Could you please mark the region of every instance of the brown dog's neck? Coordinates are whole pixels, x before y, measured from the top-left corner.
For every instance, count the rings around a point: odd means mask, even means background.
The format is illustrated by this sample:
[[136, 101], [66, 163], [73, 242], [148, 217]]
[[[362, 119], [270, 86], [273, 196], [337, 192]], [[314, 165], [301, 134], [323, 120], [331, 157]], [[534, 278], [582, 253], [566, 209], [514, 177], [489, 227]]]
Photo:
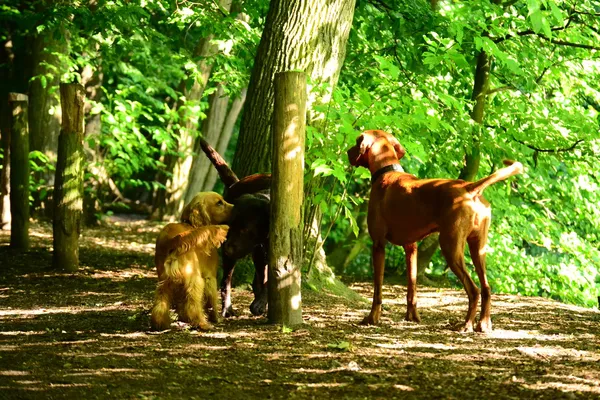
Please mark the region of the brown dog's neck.
[[371, 184], [374, 184], [377, 180], [380, 177], [385, 174], [385, 173], [394, 171], [399, 172], [404, 172], [403, 168], [402, 167], [399, 163], [394, 164], [388, 165], [377, 170], [371, 174]]

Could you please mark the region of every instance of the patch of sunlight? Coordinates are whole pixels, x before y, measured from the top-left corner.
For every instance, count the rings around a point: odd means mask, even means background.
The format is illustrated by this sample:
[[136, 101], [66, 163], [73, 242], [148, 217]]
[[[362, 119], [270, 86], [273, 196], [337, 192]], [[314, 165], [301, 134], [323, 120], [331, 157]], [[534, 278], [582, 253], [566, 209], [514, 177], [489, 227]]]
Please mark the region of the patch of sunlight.
[[408, 391], [413, 391], [415, 390], [411, 387], [405, 385], [395, 384], [392, 387], [399, 390]]
[[29, 309], [22, 309], [0, 310], [0, 316], [31, 316], [53, 314], [79, 314], [85, 312], [110, 311], [115, 310], [134, 309], [134, 307], [123, 307], [121, 302], [114, 303], [116, 304], [99, 307], [60, 307], [48, 309], [47, 308]]
[[325, 383], [321, 382], [323, 383], [292, 383], [290, 384], [298, 387], [298, 389], [305, 388], [327, 388], [344, 387], [350, 385], [347, 383]]
[[[512, 330], [494, 329], [494, 330], [485, 334], [485, 337], [488, 338], [510, 340], [526, 340], [545, 341], [549, 341], [566, 340], [567, 341], [572, 339], [571, 335], [551, 334], [553, 335], [543, 334], [536, 330]], [[512, 321], [517, 322], [522, 323], [519, 321]]]
[[260, 333], [256, 332], [254, 333], [250, 333], [245, 331], [223, 332], [201, 332], [195, 331], [197, 332], [190, 332], [190, 334], [195, 334], [199, 335], [203, 337], [209, 337], [221, 339], [234, 338], [250, 338], [254, 339], [262, 337], [270, 333]]
[[47, 333], [46, 331], [4, 331], [0, 333], [1, 336], [21, 336], [19, 335], [28, 336], [39, 335], [43, 335]]
[[112, 374], [117, 373], [128, 373], [128, 377], [130, 378], [134, 376], [142, 376], [139, 374], [134, 374], [140, 370], [128, 368], [99, 368], [101, 369], [85, 370], [80, 372], [66, 373], [62, 376], [69, 376], [73, 377], [82, 376], [82, 377], [87, 376], [100, 376]]
[[299, 292], [298, 294], [293, 296], [291, 299], [291, 304], [292, 310], [297, 310], [301, 308], [301, 295]]
[[146, 338], [149, 336], [144, 332], [135, 332], [131, 333], [124, 333], [126, 334], [114, 333], [110, 334], [106, 333], [100, 333], [101, 338], [102, 337], [117, 338]]
[[542, 390], [555, 389], [565, 392], [580, 392], [595, 393], [600, 394], [600, 382], [596, 382], [594, 385], [578, 384], [574, 383], [552, 382], [538, 382], [535, 384], [527, 384], [523, 383], [522, 386], [528, 389], [538, 390]]
[[220, 351], [232, 349], [232, 346], [215, 346], [200, 344], [190, 344], [185, 346], [187, 347], [185, 348], [186, 352], [189, 350], [195, 350], [195, 349], [199, 350]]
[[516, 348], [517, 351], [522, 354], [535, 359], [540, 359], [547, 360], [551, 358], [572, 359], [576, 359], [580, 361], [600, 361], [600, 354], [592, 353], [587, 351], [564, 348], [559, 346], [555, 347], [545, 346], [541, 346], [529, 347], [521, 346]]
[[92, 353], [88, 352], [84, 353], [76, 353], [76, 354], [66, 351], [68, 352], [57, 353], [55, 354], [67, 357], [89, 359], [98, 357], [115, 356], [127, 358], [143, 357], [147, 355], [143, 353], [116, 352], [112, 351], [107, 351], [99, 353]]
[[[19, 388], [19, 390], [25, 390], [35, 392], [47, 391], [47, 388], [39, 386], [29, 386], [27, 387]], [[0, 391], [7, 390], [13, 390], [16, 388], [13, 386], [0, 386]]]
[[120, 296], [123, 294], [119, 293], [108, 293], [90, 292], [84, 292], [80, 293], [72, 294], [71, 297], [75, 297], [94, 296]]
[[38, 385], [42, 383], [40, 380], [24, 380], [22, 381], [16, 381], [15, 383], [23, 385]]
[[457, 348], [454, 346], [447, 345], [440, 343], [426, 343], [418, 341], [410, 341], [403, 343], [399, 342], [391, 343], [376, 343], [375, 346], [387, 349], [395, 349], [418, 348], [428, 348], [440, 350], [453, 350]]
[[368, 369], [358, 368], [351, 366], [347, 365], [336, 368], [328, 369], [304, 368], [293, 369], [292, 372], [299, 373], [329, 374], [334, 372], [349, 371], [358, 372], [366, 374], [376, 374], [383, 375], [387, 372], [382, 369]]
[[23, 376], [30, 375], [30, 372], [28, 371], [10, 370], [6, 370], [4, 371], [0, 371], [0, 376]]

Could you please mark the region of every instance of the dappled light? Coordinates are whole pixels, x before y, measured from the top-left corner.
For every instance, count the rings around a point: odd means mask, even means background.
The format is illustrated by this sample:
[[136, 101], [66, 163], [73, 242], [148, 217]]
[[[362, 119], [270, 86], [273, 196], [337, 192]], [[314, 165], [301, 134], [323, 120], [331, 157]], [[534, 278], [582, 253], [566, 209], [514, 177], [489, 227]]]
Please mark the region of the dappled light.
[[[211, 332], [196, 331], [183, 322], [173, 322], [170, 330], [150, 332], [150, 314], [156, 278], [151, 259], [154, 230], [138, 222], [117, 227], [102, 239], [87, 235], [80, 254], [95, 252], [100, 258], [74, 274], [48, 270], [46, 252], [50, 243], [49, 226], [33, 225], [32, 251], [18, 257], [6, 251], [9, 235], [0, 232], [0, 257], [10, 260], [10, 266], [0, 280], [0, 390], [10, 396], [71, 397], [85, 390], [89, 396], [104, 397], [109, 390], [112, 398], [167, 397], [170, 389], [195, 385], [207, 397], [226, 392], [230, 398], [263, 398], [267, 394], [293, 393], [296, 398], [346, 397], [349, 392], [358, 397], [414, 396], [419, 397], [460, 397], [471, 392], [474, 381], [483, 384], [491, 396], [511, 392], [522, 398], [554, 398], [563, 394], [598, 395], [600, 354], [600, 311], [562, 304], [548, 299], [503, 295], [493, 295], [495, 331], [485, 334], [459, 334], [453, 327], [462, 320], [467, 300], [461, 290], [418, 287], [418, 301], [423, 323], [405, 322], [406, 287], [396, 284], [384, 284], [384, 309], [380, 326], [357, 326], [368, 310], [372, 284], [356, 282], [350, 287], [365, 297], [357, 302], [324, 290], [302, 292], [304, 324], [291, 331], [266, 323], [266, 318], [252, 316], [247, 308], [253, 298], [251, 291], [234, 289], [236, 316], [217, 324]], [[134, 235], [140, 246], [134, 250], [126, 246]], [[169, 378], [163, 371], [176, 371], [175, 378]]]

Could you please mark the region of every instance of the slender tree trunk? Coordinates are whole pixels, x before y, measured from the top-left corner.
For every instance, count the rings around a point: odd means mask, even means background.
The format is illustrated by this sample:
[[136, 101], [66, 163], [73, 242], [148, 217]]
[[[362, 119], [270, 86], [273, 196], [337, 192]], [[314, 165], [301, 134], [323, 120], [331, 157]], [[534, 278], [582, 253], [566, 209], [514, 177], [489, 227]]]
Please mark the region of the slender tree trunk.
[[[238, 97], [233, 102], [227, 114], [227, 116], [216, 146], [216, 150], [221, 154], [225, 154], [226, 151], [234, 131], [235, 125], [241, 112], [242, 108], [246, 98], [247, 89], [245, 87]], [[205, 181], [202, 191], [212, 191], [218, 177], [217, 171], [213, 168], [209, 168], [208, 174]]]
[[[171, 216], [179, 214], [183, 209], [188, 180], [193, 160], [194, 140], [198, 135], [199, 114], [197, 109], [200, 103], [212, 69], [212, 64], [205, 60], [215, 55], [218, 48], [212, 43], [213, 35], [211, 34], [200, 40], [193, 54], [194, 58], [202, 60], [197, 65], [201, 77], [195, 81], [188, 91], [186, 80], [179, 85], [184, 95], [184, 101], [180, 101], [178, 107], [180, 122], [177, 156], [170, 156], [166, 158], [165, 163], [172, 174], [167, 178], [164, 210], [163, 214]], [[231, 8], [232, 0], [219, 0], [219, 7], [227, 13]]]
[[28, 234], [30, 210], [29, 203], [29, 142], [28, 119], [28, 98], [25, 94], [11, 93], [9, 96], [9, 103], [11, 107], [11, 134], [10, 147], [11, 161], [10, 180], [11, 186], [10, 190], [11, 228], [11, 239], [10, 246], [18, 249], [27, 250], [29, 247], [29, 238]]
[[271, 211], [268, 290], [268, 318], [270, 322], [290, 326], [302, 324], [301, 291], [301, 270], [303, 259], [303, 219], [302, 215], [304, 154], [307, 91], [306, 84], [306, 75], [301, 72], [283, 72], [275, 75], [275, 87], [272, 152], [274, 161], [271, 194]]
[[0, 229], [8, 229], [11, 223], [10, 206], [10, 142], [10, 130], [11, 112], [8, 101], [8, 97], [11, 87], [11, 65], [9, 55], [6, 46], [9, 40], [0, 42], [0, 150], [2, 157], [0, 175]]
[[[93, 149], [89, 147], [88, 141], [84, 141], [84, 150], [86, 157], [89, 172], [91, 173], [92, 178], [89, 182], [89, 186], [84, 188], [83, 215], [83, 221], [85, 226], [93, 226], [99, 223], [98, 215], [101, 210], [100, 201], [103, 192], [103, 188], [109, 186], [109, 175], [104, 166], [103, 157], [99, 147], [100, 140], [94, 140], [95, 145]], [[93, 104], [101, 101], [103, 93], [101, 89], [103, 81], [103, 72], [99, 69], [93, 70], [90, 66], [83, 68], [82, 77], [82, 83], [85, 88], [86, 98], [90, 100], [85, 103], [84, 112], [86, 117], [84, 137], [91, 138], [100, 138], [102, 124], [100, 113], [91, 114]]]
[[[229, 97], [225, 95], [223, 86], [219, 84], [216, 91], [210, 96], [208, 113], [202, 124], [202, 137], [210, 144], [216, 146], [226, 118]], [[204, 155], [201, 150], [200, 142], [196, 141], [194, 148], [194, 155], [192, 164], [187, 181], [187, 189], [185, 199], [185, 204], [189, 203], [196, 194], [204, 189], [207, 176], [210, 169], [212, 169], [212, 163]]]
[[272, 0], [259, 46], [249, 85], [247, 101], [243, 112], [238, 142], [232, 166], [235, 173], [241, 177], [260, 172], [269, 172], [271, 168], [271, 129], [274, 95], [273, 77], [277, 72], [291, 70], [304, 70], [314, 85], [327, 82], [333, 88], [337, 82], [345, 56], [346, 44], [354, 13], [355, 0]]
[[77, 271], [79, 264], [79, 239], [83, 204], [83, 178], [85, 159], [83, 148], [84, 126], [84, 105], [85, 99], [84, 88], [79, 84], [60, 84], [61, 104], [63, 112], [62, 123], [62, 128], [60, 132], [55, 184], [53, 233], [54, 243], [53, 267], [64, 269], [68, 271]]
[[[57, 54], [68, 54], [68, 42], [66, 38], [67, 31], [60, 27], [56, 29], [62, 33], [62, 38], [56, 39], [55, 32], [45, 32], [32, 38], [30, 42], [32, 51], [31, 60], [33, 67], [32, 75], [34, 79], [30, 81], [29, 90], [30, 105], [29, 109], [30, 151], [39, 151], [47, 157], [49, 165], [55, 165], [57, 155], [58, 139], [61, 121], [61, 113], [59, 91], [60, 75], [67, 71], [67, 67]], [[54, 184], [54, 173], [48, 167], [41, 172], [35, 172], [35, 180], [41, 180], [49, 186]], [[50, 215], [51, 207], [48, 198], [41, 200], [37, 194], [33, 194], [35, 206], [40, 206], [46, 215]]]
[[[485, 51], [482, 50], [477, 57], [477, 63], [474, 80], [474, 85], [472, 93], [472, 100], [476, 102], [471, 113], [471, 118], [475, 121], [472, 146], [466, 151], [465, 160], [465, 164], [459, 175], [459, 179], [469, 181], [473, 181], [476, 177], [478, 171], [480, 160], [479, 140], [480, 132], [484, 117], [487, 94], [489, 86], [489, 77], [491, 60]], [[425, 275], [425, 271], [439, 246], [439, 235], [435, 233], [426, 238], [419, 244], [417, 262], [417, 279], [422, 280]]]

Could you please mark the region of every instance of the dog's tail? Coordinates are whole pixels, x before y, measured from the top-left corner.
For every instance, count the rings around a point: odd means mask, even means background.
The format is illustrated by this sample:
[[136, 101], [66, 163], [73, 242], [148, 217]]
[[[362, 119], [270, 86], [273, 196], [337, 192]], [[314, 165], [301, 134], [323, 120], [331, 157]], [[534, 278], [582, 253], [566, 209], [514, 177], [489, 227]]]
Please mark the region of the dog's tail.
[[236, 175], [219, 153], [202, 138], [199, 138], [201, 148], [216, 169], [218, 173], [220, 178], [226, 186], [224, 187], [228, 187], [239, 181], [238, 177]]
[[167, 248], [169, 253], [164, 263], [165, 274], [170, 277], [178, 277], [186, 267], [178, 262], [178, 258], [180, 255], [193, 250], [200, 250], [209, 255], [213, 249], [219, 248], [226, 239], [229, 227], [226, 225], [212, 225], [208, 226], [204, 226], [182, 233], [171, 238], [165, 247]]
[[484, 189], [493, 184], [506, 179], [514, 175], [519, 174], [523, 172], [523, 166], [520, 162], [509, 160], [504, 160], [503, 162], [507, 167], [498, 170], [492, 174], [487, 177], [480, 180], [472, 183], [466, 186], [467, 191], [473, 194], [478, 195], [482, 193]]

